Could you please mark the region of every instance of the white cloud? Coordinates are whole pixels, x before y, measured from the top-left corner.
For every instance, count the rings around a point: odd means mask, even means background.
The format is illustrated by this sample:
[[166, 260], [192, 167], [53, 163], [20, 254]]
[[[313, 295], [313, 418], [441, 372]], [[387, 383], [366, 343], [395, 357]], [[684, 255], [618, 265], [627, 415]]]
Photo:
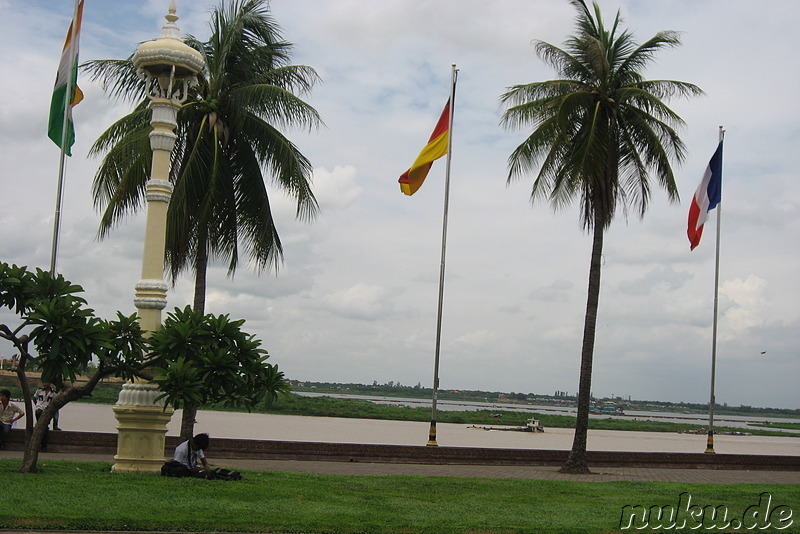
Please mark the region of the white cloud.
[[322, 210], [335, 209], [343, 209], [353, 204], [363, 193], [363, 188], [358, 184], [356, 168], [352, 166], [337, 166], [331, 171], [323, 168], [315, 169], [314, 174], [314, 189], [316, 197]]
[[482, 329], [465, 334], [456, 339], [456, 343], [463, 345], [478, 348], [485, 348], [497, 338], [493, 333], [486, 329]]
[[330, 311], [350, 318], [373, 321], [385, 318], [393, 314], [393, 306], [389, 298], [389, 292], [384, 288], [378, 286], [365, 284], [358, 284], [328, 295], [322, 300]]
[[[293, 62], [314, 66], [324, 79], [309, 98], [326, 123], [319, 131], [287, 133], [314, 165], [314, 189], [322, 211], [312, 224], [295, 220], [295, 205], [279, 191], [269, 190], [286, 258], [277, 273], [254, 273], [244, 257], [233, 279], [222, 264], [209, 271], [208, 310], [244, 318], [289, 377], [313, 380], [430, 383], [434, 346], [442, 223], [444, 160], [436, 161], [424, 187], [410, 199], [399, 192], [396, 180], [421, 150], [447, 97], [451, 63], [459, 66], [451, 179], [442, 347], [442, 387], [543, 392], [576, 391], [591, 240], [580, 226], [576, 205], [556, 214], [545, 203], [529, 204], [530, 176], [506, 186], [506, 159], [526, 133], [500, 129], [498, 97], [509, 85], [553, 78], [555, 74], [533, 53], [533, 38], [561, 45], [574, 28], [570, 3], [547, 0], [342, 0], [271, 0], [271, 9], [287, 40], [295, 44]], [[683, 46], [659, 54], [647, 76], [691, 81], [705, 89], [706, 97], [672, 104], [685, 121], [686, 162], [674, 169], [683, 204], [671, 205], [656, 187], [647, 216], [616, 220], [606, 234], [593, 387], [595, 394], [706, 402], [712, 320], [715, 222], [712, 216], [700, 247], [689, 253], [685, 230], [687, 205], [716, 144], [718, 124], [726, 126], [721, 263], [721, 309], [717, 399], [724, 403], [797, 407], [800, 284], [798, 146], [800, 133], [794, 125], [795, 97], [788, 89], [800, 84], [800, 70], [772, 51], [800, 50], [800, 35], [792, 28], [800, 13], [800, 3], [739, 0], [601, 0], [607, 18], [618, 8], [640, 42], [662, 29], [682, 30]], [[3, 100], [0, 104], [0, 261], [48, 267], [59, 152], [44, 135], [51, 89], [72, 6], [63, 1], [1, 2], [0, 38]], [[95, 237], [99, 216], [91, 203], [91, 182], [99, 162], [85, 156], [100, 132], [125, 112], [127, 105], [108, 101], [96, 85], [81, 77], [86, 99], [74, 110], [78, 131], [75, 155], [67, 162], [59, 271], [86, 288], [88, 301], [106, 317], [118, 309], [132, 314], [133, 287], [140, 275], [144, 215], [131, 216], [100, 243]], [[86, 4], [80, 59], [126, 58], [141, 41], [157, 37], [168, 2], [99, 0]], [[210, 2], [178, 2], [179, 27], [201, 39], [207, 37]], [[169, 294], [169, 308], [191, 303], [192, 279], [187, 274]], [[33, 20], [38, 38], [29, 39]]]
[[731, 302], [723, 312], [731, 331], [739, 333], [745, 330], [763, 325], [768, 313], [769, 302], [765, 295], [766, 281], [756, 276], [750, 275], [745, 280], [737, 279], [723, 282], [719, 292]]

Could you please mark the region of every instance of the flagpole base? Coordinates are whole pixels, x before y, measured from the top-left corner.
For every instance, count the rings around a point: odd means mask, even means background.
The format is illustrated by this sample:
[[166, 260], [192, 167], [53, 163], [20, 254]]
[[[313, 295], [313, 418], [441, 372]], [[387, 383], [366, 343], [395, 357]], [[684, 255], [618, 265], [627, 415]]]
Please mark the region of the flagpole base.
[[434, 447], [438, 446], [436, 438], [436, 421], [431, 421], [430, 429], [429, 434], [429, 439], [426, 446]]
[[703, 451], [707, 454], [713, 454], [715, 453], [713, 440], [713, 434], [709, 433], [707, 443], [707, 447], [705, 451]]

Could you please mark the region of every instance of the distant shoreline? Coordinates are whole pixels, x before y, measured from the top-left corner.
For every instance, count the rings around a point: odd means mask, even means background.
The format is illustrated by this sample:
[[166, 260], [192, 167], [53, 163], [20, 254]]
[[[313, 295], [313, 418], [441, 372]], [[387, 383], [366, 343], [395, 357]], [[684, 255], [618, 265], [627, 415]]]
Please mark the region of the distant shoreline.
[[[421, 386], [379, 385], [370, 385], [350, 383], [327, 383], [289, 379], [293, 392], [304, 393], [311, 393], [363, 395], [407, 399], [430, 398], [433, 390]], [[523, 405], [542, 404], [556, 408], [576, 408], [575, 397], [563, 396], [514, 393], [491, 391], [449, 389], [438, 391], [438, 399], [443, 400], [488, 403], [494, 402]], [[637, 400], [617, 398], [615, 399], [599, 399], [619, 402], [623, 409], [634, 411], [663, 411], [693, 415], [708, 414], [708, 404]], [[715, 406], [715, 415], [800, 419], [800, 409], [742, 406], [734, 407], [723, 404]], [[102, 380], [100, 386], [120, 387], [124, 380], [114, 377], [110, 377]], [[16, 379], [16, 372], [0, 368], [0, 381], [4, 376]], [[38, 380], [41, 373], [28, 370], [27, 375], [30, 381]], [[78, 376], [76, 382], [84, 382], [89, 379], [84, 376]]]

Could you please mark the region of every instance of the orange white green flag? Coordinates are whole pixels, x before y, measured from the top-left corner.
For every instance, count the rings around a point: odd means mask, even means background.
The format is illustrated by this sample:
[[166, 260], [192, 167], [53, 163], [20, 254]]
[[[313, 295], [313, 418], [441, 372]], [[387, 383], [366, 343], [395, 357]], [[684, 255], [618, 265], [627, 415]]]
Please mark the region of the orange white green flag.
[[48, 127], [48, 137], [64, 150], [67, 155], [71, 156], [71, 148], [75, 139], [74, 126], [72, 122], [72, 107], [78, 104], [83, 98], [83, 93], [77, 85], [77, 80], [79, 40], [84, 0], [77, 0], [74, 17], [70, 25], [64, 45], [52, 96]]
[[450, 102], [449, 99], [432, 133], [427, 145], [423, 148], [416, 160], [408, 170], [402, 174], [399, 180], [401, 191], [408, 196], [412, 195], [420, 188], [426, 177], [432, 165], [433, 161], [447, 154], [448, 150], [448, 146], [450, 125]]

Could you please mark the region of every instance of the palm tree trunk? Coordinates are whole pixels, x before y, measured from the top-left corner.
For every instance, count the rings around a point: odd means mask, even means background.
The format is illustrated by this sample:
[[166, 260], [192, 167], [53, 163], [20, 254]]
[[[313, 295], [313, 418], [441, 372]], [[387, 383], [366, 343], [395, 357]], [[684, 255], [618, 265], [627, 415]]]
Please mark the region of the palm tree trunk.
[[198, 238], [199, 242], [196, 256], [195, 269], [195, 282], [194, 295], [193, 310], [204, 314], [206, 290], [206, 282], [208, 259], [208, 252], [206, 238], [203, 232]]
[[577, 411], [575, 434], [571, 451], [565, 464], [559, 471], [563, 473], [581, 474], [590, 472], [586, 457], [589, 412], [591, 397], [591, 382], [594, 347], [601, 278], [601, 266], [604, 232], [604, 226], [600, 218], [599, 205], [596, 209], [593, 231], [593, 242], [590, 266], [588, 291], [581, 359]]
[[[199, 239], [195, 268], [195, 284], [193, 310], [204, 313], [206, 289], [206, 282], [208, 258], [205, 236], [201, 235]], [[187, 440], [193, 438], [193, 432], [197, 411], [199, 406], [194, 404], [190, 406], [184, 406], [182, 416], [180, 434], [181, 440]]]

